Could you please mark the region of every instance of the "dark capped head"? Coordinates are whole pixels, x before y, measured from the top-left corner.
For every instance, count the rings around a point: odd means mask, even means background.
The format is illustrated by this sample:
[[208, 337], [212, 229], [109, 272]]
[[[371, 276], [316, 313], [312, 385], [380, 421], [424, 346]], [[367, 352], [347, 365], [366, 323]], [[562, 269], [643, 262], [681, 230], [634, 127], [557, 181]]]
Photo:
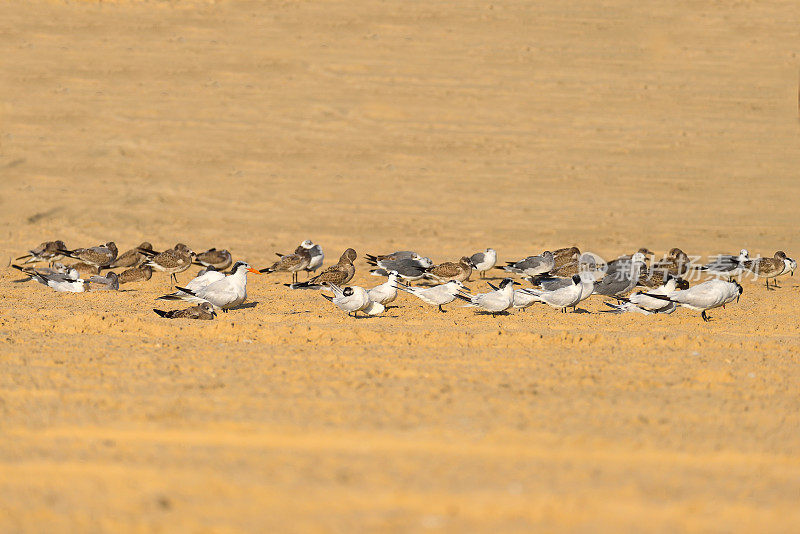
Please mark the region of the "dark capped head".
[[344, 296], [352, 296], [354, 292], [352, 288], [353, 287], [348, 286], [344, 288], [343, 293]]

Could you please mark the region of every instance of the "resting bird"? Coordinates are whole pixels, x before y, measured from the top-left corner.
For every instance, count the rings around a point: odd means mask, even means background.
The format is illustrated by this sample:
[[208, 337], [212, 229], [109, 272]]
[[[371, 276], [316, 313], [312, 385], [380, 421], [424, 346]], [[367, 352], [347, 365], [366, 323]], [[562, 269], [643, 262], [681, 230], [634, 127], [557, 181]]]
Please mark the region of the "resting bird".
[[335, 284], [328, 284], [335, 295], [331, 296], [323, 294], [322, 296], [333, 303], [342, 310], [355, 317], [360, 310], [367, 315], [377, 315], [383, 312], [385, 308], [381, 303], [370, 300], [368, 293], [364, 288], [357, 286], [341, 288]]
[[494, 318], [498, 314], [512, 307], [515, 299], [514, 285], [520, 284], [509, 278], [505, 278], [500, 284], [499, 288], [491, 292], [466, 296], [460, 293], [456, 293], [456, 297], [469, 302], [463, 307], [476, 307], [491, 313]]
[[207, 302], [204, 302], [197, 305], [184, 309], [180, 310], [162, 311], [164, 310], [153, 309], [154, 312], [161, 317], [171, 319], [185, 318], [186, 319], [209, 320], [213, 320], [217, 315], [211, 304]]
[[734, 300], [738, 300], [743, 291], [743, 287], [736, 282], [730, 282], [717, 279], [704, 282], [686, 290], [675, 292], [669, 295], [660, 295], [653, 293], [645, 294], [651, 297], [683, 306], [693, 310], [701, 311], [701, 318], [706, 322], [710, 320], [706, 312], [707, 310], [721, 307]]

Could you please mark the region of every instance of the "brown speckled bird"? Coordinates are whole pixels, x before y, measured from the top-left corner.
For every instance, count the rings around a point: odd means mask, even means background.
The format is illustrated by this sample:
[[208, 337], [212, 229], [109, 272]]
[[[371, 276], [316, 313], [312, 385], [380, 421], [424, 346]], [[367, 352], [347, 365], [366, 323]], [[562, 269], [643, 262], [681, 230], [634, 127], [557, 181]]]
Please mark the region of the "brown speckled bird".
[[228, 268], [232, 263], [232, 254], [227, 250], [219, 250], [215, 248], [212, 248], [204, 252], [196, 254], [195, 263], [206, 267], [213, 266], [216, 270], [221, 271]]
[[95, 247], [76, 249], [72, 251], [60, 248], [59, 253], [64, 255], [81, 261], [85, 263], [101, 267], [107, 267], [117, 258], [118, 250], [115, 243], [112, 241]]
[[293, 283], [297, 282], [297, 273], [303, 270], [309, 265], [311, 256], [309, 250], [301, 245], [296, 248], [293, 254], [281, 256], [279, 260], [269, 267], [259, 270], [260, 273], [287, 272], [291, 272]]
[[152, 273], [152, 268], [147, 265], [143, 265], [131, 268], [124, 271], [119, 275], [119, 283], [122, 284], [150, 280]]
[[206, 302], [184, 309], [180, 310], [162, 311], [164, 310], [153, 309], [154, 312], [161, 317], [171, 319], [177, 319], [181, 318], [203, 320], [213, 320], [217, 315], [210, 303], [204, 303]]
[[185, 271], [192, 265], [192, 258], [196, 255], [189, 247], [182, 243], [177, 243], [174, 248], [154, 255], [146, 251], [141, 251], [146, 255], [151, 257], [145, 264], [149, 266], [156, 271], [169, 273], [172, 282], [177, 284], [177, 279], [176, 274]]
[[66, 250], [66, 246], [64, 242], [60, 240], [42, 242], [40, 245], [33, 249], [29, 250], [29, 254], [16, 258], [16, 260], [24, 259], [26, 260], [23, 264], [43, 262], [47, 261], [50, 267], [52, 267], [53, 263], [65, 257], [61, 251]]
[[152, 244], [148, 242], [143, 242], [137, 247], [129, 250], [118, 256], [107, 268], [126, 268], [137, 267], [146, 261], [148, 257], [142, 251], [153, 252]]
[[351, 280], [356, 272], [353, 263], [357, 257], [356, 251], [351, 248], [347, 248], [342, 254], [337, 264], [328, 267], [318, 275], [305, 282], [290, 284], [286, 284], [293, 289], [306, 288], [312, 288], [316, 289], [327, 284], [333, 284], [338, 286], [342, 286]]
[[426, 269], [425, 278], [433, 280], [442, 283], [453, 281], [463, 282], [471, 276], [473, 265], [470, 258], [465, 256], [461, 258], [458, 262], [445, 262], [435, 266]]
[[[743, 262], [743, 266], [745, 270], [750, 272], [759, 277], [765, 278], [767, 288], [771, 289], [769, 282], [769, 278], [774, 278], [783, 273], [786, 266], [785, 260], [788, 259], [784, 251], [777, 251], [771, 259], [766, 257], [750, 259]], [[777, 285], [777, 279], [774, 284]]]
[[575, 246], [553, 250], [554, 264], [554, 269], [557, 269], [569, 263], [577, 262], [581, 254], [579, 248]]

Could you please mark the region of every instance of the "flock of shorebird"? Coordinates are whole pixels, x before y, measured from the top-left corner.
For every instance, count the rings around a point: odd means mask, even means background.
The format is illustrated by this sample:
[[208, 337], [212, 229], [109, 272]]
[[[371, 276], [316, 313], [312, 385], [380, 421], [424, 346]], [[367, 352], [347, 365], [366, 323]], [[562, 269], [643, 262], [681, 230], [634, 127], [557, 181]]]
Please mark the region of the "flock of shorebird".
[[[11, 265], [38, 282], [60, 292], [80, 292], [119, 289], [120, 284], [150, 280], [154, 271], [170, 274], [175, 291], [156, 299], [186, 301], [196, 304], [190, 308], [167, 311], [154, 309], [155, 314], [167, 318], [214, 319], [217, 310], [227, 311], [242, 305], [246, 300], [247, 273], [291, 272], [293, 282], [284, 284], [292, 289], [317, 289], [333, 293], [321, 295], [354, 318], [360, 312], [366, 316], [380, 315], [397, 297], [399, 291], [408, 293], [443, 312], [443, 306], [458, 300], [493, 316], [515, 309], [523, 310], [535, 303], [544, 303], [565, 313], [593, 294], [614, 299], [606, 302], [609, 313], [670, 314], [679, 306], [699, 311], [704, 321], [710, 320], [706, 311], [737, 301], [743, 290], [739, 282], [744, 276], [763, 277], [769, 290], [777, 287], [776, 277], [794, 273], [797, 263], [780, 250], [771, 257], [751, 257], [744, 248], [738, 255], [716, 255], [703, 265], [676, 247], [659, 259], [647, 248], [606, 262], [592, 253], [583, 253], [575, 246], [533, 255], [498, 267], [496, 250], [490, 248], [455, 261], [435, 264], [428, 258], [412, 251], [399, 251], [383, 255], [365, 255], [371, 275], [387, 278], [385, 282], [369, 289], [347, 285], [355, 274], [356, 250], [347, 248], [336, 263], [317, 273], [323, 263], [324, 253], [318, 244], [306, 239], [290, 254], [277, 254], [278, 259], [270, 266], [257, 271], [244, 261], [234, 262], [230, 251], [214, 248], [198, 254], [182, 243], [158, 253], [148, 241], [120, 255], [114, 242], [86, 248], [69, 249], [63, 241], [47, 241], [17, 259], [24, 263]], [[497, 286], [487, 281], [490, 291], [473, 295], [464, 284], [477, 271], [482, 279], [491, 269], [499, 269], [529, 282], [532, 287], [514, 288], [522, 284], [510, 277], [503, 278]], [[189, 269], [193, 265], [202, 266], [197, 276], [183, 286], [178, 286], [176, 275]], [[690, 287], [689, 283], [704, 276], [712, 278]], [[297, 275], [302, 271], [308, 272], [308, 280], [300, 282]], [[77, 261], [68, 265], [59, 262], [66, 258]], [[38, 263], [49, 263], [47, 268], [31, 266]]]

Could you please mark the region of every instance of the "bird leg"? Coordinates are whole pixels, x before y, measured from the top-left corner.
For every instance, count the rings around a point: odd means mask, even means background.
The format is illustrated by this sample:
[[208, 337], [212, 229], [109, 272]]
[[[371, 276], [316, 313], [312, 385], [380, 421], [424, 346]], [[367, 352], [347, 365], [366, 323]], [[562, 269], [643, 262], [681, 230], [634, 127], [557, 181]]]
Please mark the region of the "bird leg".
[[439, 312], [443, 313], [447, 313], [446, 312], [442, 307], [442, 305], [438, 305], [438, 308]]
[[704, 321], [704, 322], [708, 322], [710, 319], [707, 315], [705, 310], [703, 310], [701, 314], [701, 316]]

